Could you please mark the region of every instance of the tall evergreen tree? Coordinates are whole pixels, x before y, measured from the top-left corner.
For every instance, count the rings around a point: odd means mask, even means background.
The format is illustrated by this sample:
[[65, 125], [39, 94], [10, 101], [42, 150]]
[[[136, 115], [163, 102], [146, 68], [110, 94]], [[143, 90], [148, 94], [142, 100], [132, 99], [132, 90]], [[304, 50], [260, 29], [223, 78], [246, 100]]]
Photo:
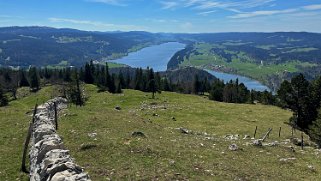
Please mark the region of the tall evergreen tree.
[[92, 69], [90, 64], [86, 63], [85, 65], [85, 69], [84, 82], [88, 84], [93, 84], [94, 82], [94, 78], [92, 73]]
[[5, 94], [4, 93], [3, 89], [2, 88], [0, 84], [0, 107], [8, 105], [8, 100]]
[[31, 67], [29, 70], [29, 78], [30, 82], [29, 80], [31, 90], [34, 91], [38, 91], [40, 88], [40, 82], [37, 68], [35, 67]]
[[319, 109], [318, 112], [317, 117], [315, 121], [313, 121], [312, 125], [308, 128], [310, 128], [309, 131], [309, 135], [311, 139], [312, 140], [316, 142], [319, 146], [320, 148], [321, 146], [321, 109]]
[[23, 70], [19, 70], [19, 87], [29, 87], [30, 85], [25, 75], [25, 72]]
[[116, 93], [115, 77], [115, 76], [113, 73], [110, 79], [109, 92], [112, 93]]
[[126, 82], [124, 78], [124, 76], [121, 70], [118, 77], [119, 81], [120, 86], [121, 84], [121, 88], [127, 88]]
[[201, 81], [200, 83], [198, 75], [195, 75], [194, 79], [193, 88], [193, 93], [195, 94], [199, 94], [201, 87], [200, 89], [201, 85]]

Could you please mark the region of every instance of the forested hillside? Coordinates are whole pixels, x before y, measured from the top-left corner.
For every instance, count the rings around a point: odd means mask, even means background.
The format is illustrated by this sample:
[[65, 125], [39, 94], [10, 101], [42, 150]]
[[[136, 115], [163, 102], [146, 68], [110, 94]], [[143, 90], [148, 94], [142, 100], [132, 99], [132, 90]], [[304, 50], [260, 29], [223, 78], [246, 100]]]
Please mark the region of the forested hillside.
[[21, 66], [25, 66], [34, 65], [38, 66], [57, 65], [71, 65], [76, 66], [81, 65], [92, 59], [95, 60], [112, 59], [126, 55], [128, 52], [135, 51], [143, 47], [153, 44], [159, 43], [167, 38], [160, 34], [153, 34], [145, 32], [92, 32], [69, 29], [60, 29], [45, 27], [10, 27], [6, 28], [0, 28], [0, 65]]

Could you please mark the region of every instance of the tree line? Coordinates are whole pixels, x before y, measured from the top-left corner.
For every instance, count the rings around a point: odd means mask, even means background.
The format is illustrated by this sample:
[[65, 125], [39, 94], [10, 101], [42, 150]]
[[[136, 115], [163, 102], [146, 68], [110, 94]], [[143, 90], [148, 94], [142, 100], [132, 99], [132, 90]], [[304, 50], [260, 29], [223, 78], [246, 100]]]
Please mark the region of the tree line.
[[174, 83], [164, 75], [162, 75], [158, 72], [155, 73], [152, 68], [143, 69], [139, 68], [135, 69], [135, 73], [133, 75], [128, 72], [121, 71], [117, 74], [111, 74], [107, 62], [105, 65], [95, 64], [92, 61], [79, 68], [70, 67], [61, 69], [54, 69], [31, 67], [28, 69], [13, 70], [8, 68], [0, 68], [0, 106], [4, 106], [8, 104], [8, 95], [13, 99], [17, 99], [16, 93], [19, 87], [30, 87], [30, 91], [35, 92], [47, 85], [63, 85], [63, 90], [62, 95], [68, 98], [71, 102], [81, 106], [85, 104], [85, 100], [83, 84], [95, 84], [100, 92], [107, 91], [111, 93], [122, 93], [122, 89], [133, 89], [151, 93], [154, 99], [156, 94], [162, 91], [167, 91], [185, 93], [192, 93], [198, 95], [208, 96], [210, 100], [231, 103], [248, 103], [252, 104], [258, 102], [269, 105], [275, 105], [285, 109], [289, 109], [293, 111], [293, 115], [288, 123], [295, 128], [303, 131], [319, 144], [321, 144], [321, 76], [312, 81], [308, 81], [303, 74], [296, 75], [290, 81], [284, 80], [276, 94], [267, 91], [261, 92], [248, 89], [243, 83], [239, 83], [238, 79], [230, 81], [226, 83], [218, 79], [209, 82], [207, 78], [201, 79], [196, 74], [193, 80], [192, 86], [185, 82], [178, 81]]
[[12, 99], [16, 99], [17, 89], [21, 87], [30, 87], [30, 91], [35, 92], [39, 90], [42, 86], [49, 85], [64, 85], [63, 95], [70, 98], [72, 102], [82, 105], [85, 101], [81, 101], [81, 87], [82, 83], [89, 84], [93, 84], [97, 86], [100, 92], [107, 91], [111, 93], [121, 93], [123, 89], [133, 89], [152, 93], [152, 98], [154, 98], [156, 93], [161, 93], [161, 91], [167, 91], [183, 93], [191, 93], [199, 95], [203, 95], [209, 92], [209, 99], [217, 101], [233, 103], [251, 103], [258, 101], [264, 104], [274, 104], [274, 97], [271, 92], [266, 92], [249, 91], [243, 83], [238, 83], [238, 80], [225, 83], [217, 79], [210, 81], [206, 78], [200, 79], [197, 74], [193, 78], [182, 81], [173, 82], [164, 74], [162, 75], [158, 72], [154, 72], [152, 68], [147, 67], [147, 69], [137, 68], [134, 74], [124, 71], [114, 74], [110, 73], [108, 65], [96, 64], [92, 61], [79, 68], [71, 67], [56, 69], [31, 67], [27, 69], [14, 70], [7, 68], [0, 68], [0, 86], [2, 105], [8, 104], [7, 95], [11, 95]]

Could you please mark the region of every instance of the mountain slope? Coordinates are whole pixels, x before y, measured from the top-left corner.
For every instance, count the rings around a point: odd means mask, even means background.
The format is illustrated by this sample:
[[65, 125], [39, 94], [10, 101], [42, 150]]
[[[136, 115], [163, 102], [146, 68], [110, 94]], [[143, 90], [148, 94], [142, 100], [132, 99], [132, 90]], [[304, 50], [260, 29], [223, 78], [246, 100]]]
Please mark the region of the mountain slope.
[[[84, 108], [72, 106], [59, 117], [59, 134], [63, 136], [65, 145], [79, 164], [84, 166], [94, 180], [188, 180], [320, 180], [321, 162], [319, 158], [321, 152], [311, 147], [305, 147], [302, 152], [298, 146], [292, 145], [287, 139], [291, 137], [291, 128], [285, 123], [292, 113], [272, 106], [254, 105], [229, 104], [210, 101], [199, 96], [181, 94], [165, 92], [156, 95], [156, 100], [151, 99], [151, 94], [132, 90], [124, 90], [124, 94], [97, 93], [97, 88], [91, 85], [85, 85], [86, 94], [89, 98]], [[54, 95], [53, 87], [47, 87], [34, 94], [10, 103], [8, 107], [0, 107], [0, 114], [1, 118], [0, 127], [1, 144], [3, 149], [0, 149], [0, 177], [6, 180], [23, 180], [28, 177], [19, 173], [20, 160], [23, 142], [27, 132], [29, 118], [25, 113], [33, 108], [35, 101], [42, 102]], [[242, 140], [245, 135], [253, 136], [256, 125], [258, 127], [257, 138], [262, 136], [269, 128], [274, 128], [265, 143], [270, 143], [277, 141], [275, 146], [256, 147], [251, 145], [251, 139]], [[146, 137], [135, 137], [131, 135], [134, 131], [144, 133]], [[236, 151], [230, 151], [229, 146], [234, 143], [240, 148]], [[282, 127], [281, 137], [278, 136], [279, 127]], [[179, 128], [185, 128], [188, 134], [183, 133]], [[300, 132], [296, 131], [294, 135], [300, 137]], [[116, 105], [120, 107], [121, 111], [115, 110]], [[92, 138], [91, 133], [98, 134]], [[295, 152], [289, 147], [294, 146]]]

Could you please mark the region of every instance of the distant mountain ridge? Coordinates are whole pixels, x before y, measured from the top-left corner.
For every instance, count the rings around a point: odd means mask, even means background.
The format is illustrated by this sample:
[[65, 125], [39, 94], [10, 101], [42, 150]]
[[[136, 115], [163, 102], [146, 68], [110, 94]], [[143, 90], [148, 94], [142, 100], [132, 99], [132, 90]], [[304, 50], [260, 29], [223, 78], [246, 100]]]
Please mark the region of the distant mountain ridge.
[[145, 32], [93, 32], [70, 29], [59, 29], [47, 27], [6, 27], [4, 28], [0, 28], [0, 65], [25, 66], [34, 65], [39, 66], [56, 65], [63, 61], [67, 61], [71, 65], [82, 65], [93, 58], [98, 60], [111, 58], [114, 56], [121, 56], [131, 51], [148, 45], [162, 42], [162, 35]]
[[[280, 63], [292, 60], [299, 60], [304, 62], [321, 63], [321, 34], [304, 32], [287, 32], [265, 33], [213, 33], [195, 34], [173, 33], [151, 33], [142, 31], [120, 32], [107, 32], [87, 31], [65, 28], [58, 29], [58, 28], [32, 26], [30, 27], [4, 27], [0, 28], [0, 65], [21, 66], [37, 65], [35, 66], [57, 65], [67, 63], [68, 65], [79, 66], [90, 60], [104, 60], [122, 57], [131, 51], [135, 51], [147, 46], [164, 42], [172, 41], [176, 41], [191, 45], [196, 43], [223, 44], [224, 51], [222, 51], [219, 46], [212, 48], [212, 51], [230, 62], [234, 55], [229, 55], [225, 50], [237, 52], [244, 52], [255, 61], [259, 64], [262, 59], [266, 62]], [[174, 56], [169, 64], [169, 68], [176, 68], [183, 61], [181, 56], [177, 61]], [[189, 50], [181, 53], [188, 53], [187, 56], [192, 53], [195, 53], [192, 48], [188, 45]]]

